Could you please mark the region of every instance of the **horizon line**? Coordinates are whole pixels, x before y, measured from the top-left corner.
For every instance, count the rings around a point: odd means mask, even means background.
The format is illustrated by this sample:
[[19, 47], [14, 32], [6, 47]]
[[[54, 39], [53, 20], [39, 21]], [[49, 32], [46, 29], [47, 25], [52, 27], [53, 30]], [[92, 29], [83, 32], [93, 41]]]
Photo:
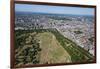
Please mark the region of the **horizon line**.
[[[26, 11], [14, 11], [17, 12], [24, 12], [28, 13], [26, 12], [33, 13], [39, 13], [43, 14], [41, 13], [46, 14], [53, 14], [64, 15], [81, 15], [83, 14], [69, 14], [57, 13], [52, 13], [42, 12], [38, 12]], [[86, 15], [84, 13], [83, 16], [95, 16], [93, 15]]]

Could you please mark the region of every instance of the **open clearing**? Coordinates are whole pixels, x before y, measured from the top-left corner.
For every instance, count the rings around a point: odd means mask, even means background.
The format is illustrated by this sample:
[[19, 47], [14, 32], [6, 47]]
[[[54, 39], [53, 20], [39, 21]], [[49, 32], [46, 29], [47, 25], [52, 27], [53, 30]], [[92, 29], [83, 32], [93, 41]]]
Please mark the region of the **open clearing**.
[[48, 63], [46, 64], [55, 63], [62, 63], [71, 62], [71, 58], [69, 54], [67, 52], [60, 44], [57, 40], [56, 38], [52, 33], [48, 32], [43, 32], [45, 33], [39, 33], [36, 35], [36, 39], [40, 40], [40, 46], [42, 50], [40, 54], [40, 62], [41, 64]]

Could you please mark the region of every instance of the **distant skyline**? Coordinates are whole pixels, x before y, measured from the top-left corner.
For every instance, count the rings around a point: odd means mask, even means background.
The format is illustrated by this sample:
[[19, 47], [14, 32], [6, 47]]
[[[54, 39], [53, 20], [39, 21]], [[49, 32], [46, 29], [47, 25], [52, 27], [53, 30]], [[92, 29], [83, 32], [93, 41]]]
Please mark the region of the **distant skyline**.
[[60, 6], [56, 6], [42, 5], [38, 5], [30, 4], [32, 5], [28, 4], [15, 4], [15, 11], [22, 12], [35, 12], [39, 13], [37, 12], [41, 13], [45, 13], [58, 14], [66, 14], [79, 15], [94, 15], [94, 8], [88, 8], [78, 7], [74, 7]]

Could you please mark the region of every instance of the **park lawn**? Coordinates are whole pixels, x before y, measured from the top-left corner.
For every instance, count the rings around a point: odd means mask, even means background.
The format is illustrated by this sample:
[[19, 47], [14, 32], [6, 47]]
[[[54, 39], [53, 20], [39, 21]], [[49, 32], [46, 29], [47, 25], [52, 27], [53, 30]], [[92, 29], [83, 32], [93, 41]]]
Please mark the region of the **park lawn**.
[[55, 35], [51, 34], [53, 33], [48, 32], [44, 32], [42, 33], [38, 33], [35, 38], [39, 40], [40, 40], [40, 46], [42, 50], [40, 54], [40, 64], [45, 64], [58, 63], [66, 63], [71, 62], [71, 58], [69, 54], [67, 52], [60, 44], [56, 38]]

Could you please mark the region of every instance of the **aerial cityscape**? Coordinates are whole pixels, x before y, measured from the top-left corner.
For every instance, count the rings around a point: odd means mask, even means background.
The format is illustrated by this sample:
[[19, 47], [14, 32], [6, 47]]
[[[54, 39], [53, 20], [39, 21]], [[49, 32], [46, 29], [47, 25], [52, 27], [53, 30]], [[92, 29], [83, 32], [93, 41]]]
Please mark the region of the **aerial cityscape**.
[[80, 8], [74, 7], [64, 7], [56, 6], [38, 5], [34, 5], [20, 4], [16, 4], [15, 7], [15, 54], [16, 61], [15, 65], [18, 66], [22, 65], [39, 64], [46, 64], [65, 63], [76, 63], [89, 62], [93, 62], [95, 53], [94, 40], [94, 9], [92, 8], [84, 8], [78, 7]]

